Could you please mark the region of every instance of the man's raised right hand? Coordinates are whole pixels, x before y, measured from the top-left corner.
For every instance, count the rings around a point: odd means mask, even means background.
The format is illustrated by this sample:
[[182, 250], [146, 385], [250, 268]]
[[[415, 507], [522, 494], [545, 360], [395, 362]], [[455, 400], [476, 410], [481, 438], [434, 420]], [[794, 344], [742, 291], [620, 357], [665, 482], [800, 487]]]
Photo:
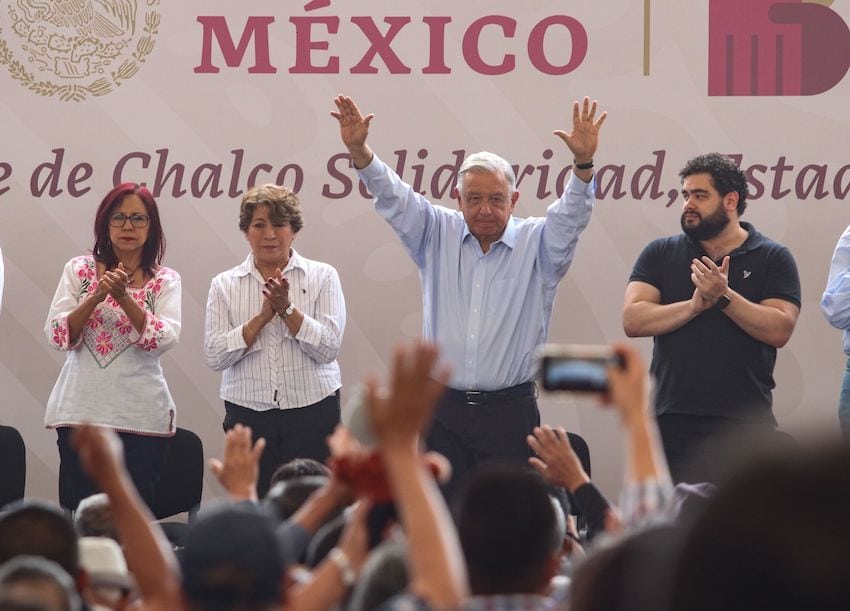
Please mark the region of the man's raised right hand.
[[340, 94], [334, 100], [337, 110], [329, 113], [339, 121], [341, 139], [350, 152], [356, 169], [363, 169], [371, 160], [373, 155], [371, 150], [366, 143], [370, 123], [375, 114], [370, 114], [364, 117], [352, 98]]

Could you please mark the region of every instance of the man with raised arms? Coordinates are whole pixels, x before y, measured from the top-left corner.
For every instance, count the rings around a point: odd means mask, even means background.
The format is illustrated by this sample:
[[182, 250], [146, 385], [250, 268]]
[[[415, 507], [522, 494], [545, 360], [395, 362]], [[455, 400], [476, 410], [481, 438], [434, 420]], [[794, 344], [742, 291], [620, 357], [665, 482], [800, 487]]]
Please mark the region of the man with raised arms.
[[506, 160], [489, 152], [472, 153], [461, 165], [453, 195], [459, 210], [432, 205], [378, 158], [366, 142], [373, 115], [364, 116], [350, 97], [339, 95], [335, 100], [337, 110], [331, 113], [339, 122], [341, 136], [361, 180], [375, 199], [376, 210], [391, 225], [419, 269], [423, 292], [423, 337], [438, 344], [453, 372], [427, 440], [428, 446], [451, 460], [455, 483], [472, 465], [489, 460], [506, 460], [525, 463], [530, 453], [525, 438], [540, 421], [532, 380], [535, 375], [535, 350], [547, 337], [557, 286], [571, 264], [580, 233], [589, 222], [595, 195], [593, 159], [606, 113], [597, 114], [597, 102], [573, 103], [573, 130], [553, 132], [565, 142], [574, 159], [572, 174], [561, 198], [549, 206], [545, 217], [520, 219], [512, 215], [519, 198], [514, 170]]

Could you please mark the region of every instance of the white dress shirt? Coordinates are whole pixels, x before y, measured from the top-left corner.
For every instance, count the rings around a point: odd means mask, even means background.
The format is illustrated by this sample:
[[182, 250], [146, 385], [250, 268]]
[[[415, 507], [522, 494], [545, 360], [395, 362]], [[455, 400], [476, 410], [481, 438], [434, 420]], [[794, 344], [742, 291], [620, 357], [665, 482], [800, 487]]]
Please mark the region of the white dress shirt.
[[827, 285], [822, 297], [821, 304], [822, 311], [830, 324], [835, 327], [844, 330], [843, 337], [843, 346], [845, 354], [850, 355], [850, 226], [848, 226], [840, 238], [835, 248], [830, 267]]
[[442, 358], [452, 367], [451, 387], [464, 390], [492, 390], [510, 387], [534, 379], [537, 367], [534, 350], [546, 340], [558, 285], [571, 264], [580, 235], [590, 220], [595, 194], [595, 178], [586, 184], [572, 174], [561, 197], [548, 207], [545, 218], [510, 218], [501, 237], [484, 253], [469, 229], [461, 212], [432, 204], [403, 181], [375, 155], [367, 167], [359, 171], [359, 176], [375, 200], [375, 208], [393, 228], [419, 269], [423, 295], [423, 337], [440, 345]]
[[307, 406], [324, 399], [341, 387], [340, 369], [336, 359], [340, 349], [346, 318], [344, 299], [338, 274], [331, 265], [304, 258], [293, 249], [283, 275], [289, 282], [291, 303], [305, 316], [298, 332], [294, 337], [283, 320], [277, 316], [262, 329], [254, 343], [248, 348], [243, 336], [243, 325], [259, 313], [265, 297], [262, 292], [265, 281], [255, 266], [253, 253], [243, 263], [216, 276], [211, 283], [206, 310], [204, 353], [207, 364], [216, 371], [222, 371], [221, 398], [237, 405], [261, 411], [279, 408], [294, 408]]

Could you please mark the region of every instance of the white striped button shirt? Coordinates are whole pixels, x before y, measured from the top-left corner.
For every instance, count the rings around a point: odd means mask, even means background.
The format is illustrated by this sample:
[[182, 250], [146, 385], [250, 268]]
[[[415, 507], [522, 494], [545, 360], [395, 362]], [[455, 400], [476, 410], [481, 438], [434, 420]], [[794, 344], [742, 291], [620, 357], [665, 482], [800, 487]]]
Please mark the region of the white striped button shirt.
[[336, 359], [340, 349], [346, 318], [344, 298], [338, 274], [331, 265], [304, 258], [292, 248], [290, 260], [283, 273], [290, 285], [290, 300], [304, 316], [300, 331], [294, 337], [280, 317], [276, 317], [262, 329], [256, 341], [247, 349], [242, 333], [244, 324], [259, 313], [264, 299], [262, 292], [265, 280], [255, 267], [253, 253], [238, 266], [216, 276], [211, 283], [206, 310], [204, 353], [207, 364], [216, 371], [223, 371], [220, 394], [222, 399], [244, 407], [261, 411], [277, 408], [293, 408], [306, 406], [320, 401], [341, 387], [340, 369]]

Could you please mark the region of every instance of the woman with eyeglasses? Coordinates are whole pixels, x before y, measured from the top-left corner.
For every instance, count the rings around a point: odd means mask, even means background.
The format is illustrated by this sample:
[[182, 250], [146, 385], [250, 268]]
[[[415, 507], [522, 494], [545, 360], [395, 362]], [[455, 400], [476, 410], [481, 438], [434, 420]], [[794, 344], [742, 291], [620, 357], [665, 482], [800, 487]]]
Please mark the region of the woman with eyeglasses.
[[60, 504], [73, 511], [81, 500], [97, 491], [82, 469], [69, 439], [73, 428], [87, 422], [116, 430], [123, 441], [127, 468], [145, 502], [151, 504], [170, 438], [176, 430], [175, 406], [160, 365], [160, 355], [178, 342], [181, 323], [181, 279], [176, 272], [160, 264], [166, 247], [155, 199], [145, 187], [127, 182], [110, 190], [95, 213], [93, 254], [72, 258], [65, 266], [48, 315], [44, 333], [53, 347], [68, 354], [47, 404], [45, 425], [57, 431], [60, 460], [59, 485]]

